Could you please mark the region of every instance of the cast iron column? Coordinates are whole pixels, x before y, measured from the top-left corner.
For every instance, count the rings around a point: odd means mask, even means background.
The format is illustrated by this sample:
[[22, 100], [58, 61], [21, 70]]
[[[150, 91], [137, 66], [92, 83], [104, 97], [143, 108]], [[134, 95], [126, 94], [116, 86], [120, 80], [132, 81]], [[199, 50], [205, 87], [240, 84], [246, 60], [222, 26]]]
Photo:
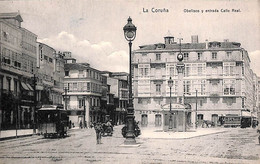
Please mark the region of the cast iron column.
[[135, 127], [134, 122], [134, 110], [133, 106], [132, 89], [132, 67], [131, 65], [132, 61], [132, 57], [131, 53], [132, 49], [132, 41], [135, 39], [136, 35], [136, 29], [135, 25], [132, 24], [132, 19], [129, 17], [127, 21], [129, 22], [124, 26], [123, 31], [124, 29], [124, 35], [126, 40], [129, 41], [129, 79], [129, 101], [127, 111], [127, 115], [126, 119], [127, 119], [126, 125], [127, 129], [127, 132], [125, 137], [126, 139], [124, 142], [124, 144], [128, 145], [132, 145], [136, 144], [135, 136], [134, 131]]

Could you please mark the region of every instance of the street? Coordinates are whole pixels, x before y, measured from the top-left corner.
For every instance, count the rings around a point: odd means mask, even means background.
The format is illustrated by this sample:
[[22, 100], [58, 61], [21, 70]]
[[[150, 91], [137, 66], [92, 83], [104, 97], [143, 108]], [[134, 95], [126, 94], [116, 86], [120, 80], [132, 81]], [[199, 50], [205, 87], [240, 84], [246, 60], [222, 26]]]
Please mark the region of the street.
[[134, 147], [128, 147], [122, 146], [124, 139], [121, 134], [121, 130], [122, 126], [115, 126], [113, 137], [102, 137], [102, 144], [96, 144], [95, 132], [94, 129], [80, 129], [70, 130], [69, 137], [57, 139], [44, 139], [43, 136], [33, 136], [8, 140], [2, 141], [0, 143], [0, 164], [21, 163], [37, 163], [76, 163], [129, 163], [193, 163], [253, 163], [260, 163], [260, 146], [257, 140], [258, 134], [256, 133], [256, 129], [249, 128], [245, 129], [235, 128], [230, 128], [227, 132], [221, 133], [213, 134], [185, 139], [174, 139], [138, 138], [136, 139], [140, 146]]

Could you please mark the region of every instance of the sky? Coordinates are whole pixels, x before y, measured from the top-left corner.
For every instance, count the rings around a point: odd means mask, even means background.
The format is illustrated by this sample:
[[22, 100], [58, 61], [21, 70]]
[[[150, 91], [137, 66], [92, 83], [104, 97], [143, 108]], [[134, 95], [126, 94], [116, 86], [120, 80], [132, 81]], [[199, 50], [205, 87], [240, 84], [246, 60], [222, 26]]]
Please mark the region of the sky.
[[[251, 67], [256, 74], [260, 77], [260, 44], [260, 18], [259, 13], [260, 5], [260, 1], [256, 0], [199, 0], [195, 1], [189, 0], [118, 0], [76, 0], [15, 0], [13, 1], [0, 1], [0, 12], [15, 12], [19, 11], [23, 19], [22, 26], [38, 36], [38, 41], [46, 44], [54, 48], [58, 51], [71, 51], [74, 58], [79, 62], [85, 62], [90, 63], [92, 67], [101, 70], [124, 72], [128, 72], [129, 64], [129, 51], [128, 42], [124, 39], [123, 28], [126, 23], [129, 16], [133, 19], [133, 23], [137, 28], [137, 35], [133, 43], [133, 50], [138, 49], [142, 45], [160, 43], [164, 42], [163, 38], [169, 31], [176, 38], [183, 38], [182, 42], [191, 43], [191, 35], [198, 35], [199, 42], [203, 42], [207, 39], [210, 41], [222, 41], [225, 39], [232, 41], [241, 43], [241, 46], [248, 51], [251, 61]], [[151, 12], [156, 9], [162, 9], [169, 12]], [[232, 13], [232, 9], [240, 11]], [[211, 12], [206, 12], [206, 10], [211, 10]]]

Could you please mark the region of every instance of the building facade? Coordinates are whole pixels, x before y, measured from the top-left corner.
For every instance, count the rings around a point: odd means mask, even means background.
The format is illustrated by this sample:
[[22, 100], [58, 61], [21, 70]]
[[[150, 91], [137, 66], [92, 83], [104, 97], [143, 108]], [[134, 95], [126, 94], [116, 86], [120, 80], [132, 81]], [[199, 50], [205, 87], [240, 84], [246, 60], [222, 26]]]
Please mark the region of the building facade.
[[[219, 42], [216, 41], [212, 42], [207, 41], [203, 43], [198, 43], [198, 36], [192, 36], [191, 43], [176, 43], [173, 36], [167, 36], [164, 43], [140, 46], [140, 49], [134, 51], [132, 60], [133, 74], [133, 85], [135, 117], [138, 122], [139, 120], [142, 126], [151, 126], [162, 127], [165, 122], [163, 115], [163, 106], [170, 104], [170, 89], [167, 83], [170, 77], [173, 79], [173, 86], [171, 89], [171, 102], [178, 105], [177, 98], [178, 89], [182, 86], [183, 92], [184, 104], [189, 105], [191, 109], [191, 116], [187, 121], [187, 125], [194, 126], [196, 118], [198, 126], [201, 126], [203, 120], [213, 121], [216, 125], [220, 124], [219, 118], [228, 114], [232, 114], [241, 116], [243, 109], [252, 112], [254, 102], [253, 73], [250, 67], [250, 60], [247, 52], [244, 48], [240, 47], [240, 43], [227, 41]], [[183, 84], [178, 84], [179, 80], [176, 67], [178, 63], [177, 56], [181, 52], [183, 55], [183, 60], [185, 67], [183, 77]]]
[[111, 117], [115, 125], [120, 125], [125, 123], [126, 112], [127, 110], [128, 100], [128, 80], [127, 82], [128, 77], [128, 73], [120, 72], [113, 72], [103, 71], [103, 75], [107, 77], [107, 83], [110, 87], [110, 92], [108, 93], [112, 93], [114, 96], [114, 107], [111, 112]]
[[1, 92], [0, 97], [1, 102], [0, 105], [0, 119], [1, 129], [28, 128], [32, 128], [34, 123], [35, 119], [34, 89], [33, 88], [34, 82], [32, 77], [37, 73], [36, 64], [36, 45], [37, 35], [21, 27], [21, 23], [23, 20], [20, 14], [18, 12], [14, 13], [1, 13], [0, 16], [0, 88]]
[[[102, 89], [104, 85], [102, 76], [100, 71], [93, 68], [87, 63], [68, 63], [65, 61], [65, 70], [64, 85], [65, 92], [63, 96], [65, 97], [64, 101], [65, 107], [70, 113], [69, 116], [70, 120], [74, 126], [78, 126], [85, 121], [89, 128], [90, 123], [104, 120], [107, 113], [105, 108], [101, 108], [102, 93]], [[67, 58], [65, 55], [65, 59], [66, 61]]]
[[37, 42], [37, 47], [38, 49], [37, 54], [37, 58], [38, 72], [36, 76], [37, 78], [37, 84], [36, 86], [38, 102], [40, 102], [39, 106], [45, 104], [58, 105], [62, 104], [63, 85], [64, 75], [65, 77], [64, 68], [64, 62], [65, 62], [63, 54], [59, 52], [57, 53], [55, 49], [43, 43]]

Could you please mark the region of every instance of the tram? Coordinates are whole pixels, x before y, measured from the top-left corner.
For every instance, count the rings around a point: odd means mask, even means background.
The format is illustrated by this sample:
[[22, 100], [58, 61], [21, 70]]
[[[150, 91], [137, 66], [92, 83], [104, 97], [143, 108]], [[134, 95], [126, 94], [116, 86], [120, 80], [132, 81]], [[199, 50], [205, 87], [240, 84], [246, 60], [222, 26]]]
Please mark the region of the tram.
[[239, 115], [231, 114], [226, 114], [228, 115], [224, 116], [224, 122], [223, 120], [224, 124], [223, 123], [224, 127], [240, 127], [241, 125], [241, 117]]
[[68, 112], [64, 110], [62, 106], [56, 105], [43, 105], [38, 111], [38, 125], [39, 125], [38, 129], [40, 134], [45, 136], [44, 137], [44, 138], [62, 137], [67, 136], [67, 130], [69, 129], [68, 124], [69, 126], [69, 119], [67, 113]]

